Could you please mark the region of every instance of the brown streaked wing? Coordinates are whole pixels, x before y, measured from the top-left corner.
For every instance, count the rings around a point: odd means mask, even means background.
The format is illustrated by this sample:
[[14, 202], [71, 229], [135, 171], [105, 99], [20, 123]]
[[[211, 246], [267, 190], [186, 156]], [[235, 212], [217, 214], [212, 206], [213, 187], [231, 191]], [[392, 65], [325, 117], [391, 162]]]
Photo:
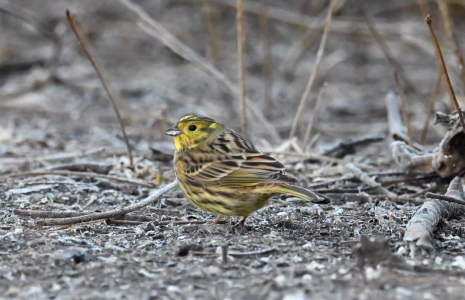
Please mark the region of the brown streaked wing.
[[263, 183], [294, 183], [297, 181], [285, 174], [284, 165], [271, 156], [262, 153], [255, 148], [252, 143], [237, 133], [231, 130], [228, 130], [218, 137], [214, 142], [209, 145], [213, 159], [210, 161], [188, 166], [187, 165], [186, 175], [196, 179], [205, 185], [220, 184], [223, 186], [235, 187], [252, 186]]

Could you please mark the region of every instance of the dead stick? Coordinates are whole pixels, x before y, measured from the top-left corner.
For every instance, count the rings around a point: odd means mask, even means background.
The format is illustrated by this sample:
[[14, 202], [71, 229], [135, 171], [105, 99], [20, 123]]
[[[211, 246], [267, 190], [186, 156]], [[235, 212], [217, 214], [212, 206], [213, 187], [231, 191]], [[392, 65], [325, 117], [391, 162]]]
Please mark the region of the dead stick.
[[326, 19], [325, 26], [322, 38], [318, 49], [315, 63], [308, 82], [301, 100], [297, 109], [296, 115], [292, 124], [290, 133], [289, 138], [290, 139], [295, 135], [297, 128], [299, 122], [309, 95], [314, 83], [324, 52], [327, 38], [329, 34], [330, 26], [332, 19], [333, 11], [335, 4], [337, 0], [331, 0], [330, 5]]
[[32, 171], [14, 174], [11, 174], [0, 177], [0, 182], [9, 178], [28, 177], [37, 176], [52, 175], [69, 176], [90, 177], [101, 178], [120, 182], [133, 184], [151, 188], [155, 187], [155, 185], [146, 183], [132, 179], [123, 178], [90, 172], [63, 171], [59, 170], [52, 170], [48, 171]]
[[352, 172], [358, 179], [369, 186], [374, 187], [381, 193], [388, 196], [392, 197], [396, 197], [397, 195], [396, 194], [391, 192], [385, 188], [379, 183], [375, 181], [367, 174], [358, 168], [357, 168], [354, 164], [350, 163], [346, 165], [346, 168]]
[[60, 225], [67, 225], [80, 223], [116, 217], [136, 210], [146, 206], [156, 201], [160, 197], [178, 185], [177, 181], [175, 180], [164, 187], [154, 192], [144, 200], [139, 202], [136, 204], [125, 207], [104, 212], [68, 218], [50, 219], [37, 220], [37, 224], [41, 226]]
[[407, 130], [408, 141], [408, 145], [413, 146], [413, 140], [410, 122], [406, 106], [405, 96], [401, 85], [398, 76], [396, 72], [394, 72], [394, 75], [395, 81], [399, 95], [400, 103], [401, 110], [403, 118], [403, 121], [406, 126]]
[[97, 74], [109, 98], [111, 103], [114, 110], [122, 131], [124, 140], [126, 145], [131, 169], [133, 166], [133, 158], [131, 149], [124, 125], [117, 106], [113, 96], [115, 92], [114, 88], [112, 87], [107, 79], [107, 77], [104, 73], [102, 67], [98, 65], [92, 54], [90, 43], [79, 21], [71, 14], [69, 10], [66, 10], [66, 14], [67, 20], [80, 45]]
[[272, 247], [274, 248], [270, 248], [257, 251], [245, 252], [229, 252], [229, 255], [235, 257], [243, 257], [255, 255], [261, 255], [271, 253], [276, 251], [279, 249]]
[[90, 212], [82, 211], [84, 212], [66, 211], [46, 211], [26, 210], [17, 209], [13, 210], [14, 214], [18, 216], [23, 216], [35, 218], [62, 218], [79, 216], [86, 215], [93, 213], [94, 212], [88, 211]]
[[462, 84], [465, 91], [465, 66], [464, 61], [460, 47], [457, 38], [453, 29], [453, 24], [449, 13], [448, 4], [443, 0], [437, 0], [438, 6], [443, 18], [446, 31], [449, 37], [452, 42], [454, 53], [455, 58], [457, 63], [457, 66], [460, 72]]
[[[178, 221], [149, 221], [151, 225], [152, 224], [156, 226], [175, 225], [197, 224], [204, 224], [208, 222], [205, 220], [180, 220]], [[140, 221], [125, 220], [113, 219], [107, 219], [105, 224], [112, 225], [138, 225], [143, 224], [148, 222]]]
[[458, 199], [454, 197], [448, 196], [445, 195], [428, 192], [427, 194], [426, 192], [426, 197], [432, 199], [436, 199], [445, 201], [458, 204], [465, 205], [465, 201]]
[[244, 45], [245, 39], [244, 35], [243, 12], [242, 3], [243, 5], [243, 0], [237, 0], [237, 32], [238, 54], [238, 73], [240, 93], [241, 120], [242, 134], [247, 135], [247, 127], [246, 104], [246, 96], [245, 79], [244, 56]]
[[439, 43], [433, 29], [431, 15], [428, 14], [425, 20], [430, 30], [431, 37], [433, 41], [435, 48], [436, 54], [439, 59], [446, 79], [449, 91], [459, 116], [460, 122], [462, 126], [462, 130], [463, 130], [465, 134], [465, 123], [464, 121], [462, 112], [453, 89], [447, 69], [443, 56], [442, 52], [440, 48]]

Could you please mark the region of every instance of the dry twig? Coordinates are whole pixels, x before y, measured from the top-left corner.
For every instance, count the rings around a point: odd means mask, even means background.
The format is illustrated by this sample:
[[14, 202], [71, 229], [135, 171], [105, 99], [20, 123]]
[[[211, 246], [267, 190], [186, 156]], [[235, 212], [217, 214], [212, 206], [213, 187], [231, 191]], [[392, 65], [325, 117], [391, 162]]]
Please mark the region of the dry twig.
[[308, 82], [303, 95], [299, 104], [291, 129], [290, 133], [289, 138], [291, 138], [295, 135], [297, 127], [303, 112], [304, 107], [309, 95], [312, 88], [324, 53], [327, 37], [328, 37], [331, 23], [333, 14], [333, 10], [337, 0], [331, 0], [330, 5], [326, 19], [325, 26], [323, 34], [317, 54], [315, 63]]
[[453, 25], [452, 20], [449, 13], [448, 4], [443, 0], [436, 0], [438, 6], [443, 18], [446, 32], [452, 42], [454, 53], [455, 58], [457, 63], [457, 67], [460, 73], [463, 87], [465, 93], [465, 66], [464, 61], [460, 47], [457, 38], [453, 29]]
[[80, 23], [75, 16], [71, 15], [70, 11], [66, 9], [66, 14], [67, 20], [71, 27], [71, 28], [88, 59], [91, 63], [101, 82], [109, 98], [119, 123], [123, 134], [124, 140], [126, 145], [131, 168], [134, 166], [132, 153], [128, 138], [126, 133], [125, 128], [114, 97], [117, 93], [107, 78], [106, 74], [101, 64], [96, 61], [95, 57], [92, 53], [90, 43]]
[[242, 134], [247, 135], [247, 127], [246, 104], [246, 92], [245, 79], [244, 56], [244, 45], [245, 39], [244, 35], [243, 12], [242, 6], [243, 0], [237, 0], [237, 32], [238, 54], [238, 74], [240, 93], [240, 98], [239, 96], [241, 111], [241, 124]]
[[432, 19], [430, 15], [426, 16], [425, 20], [430, 30], [431, 38], [432, 38], [435, 49], [436, 54], [440, 63], [442, 67], [443, 72], [446, 79], [448, 90], [454, 103], [456, 109], [459, 115], [460, 122], [462, 127], [462, 129], [465, 134], [465, 123], [464, 121], [462, 112], [453, 89], [447, 69], [443, 56], [442, 52], [440, 48], [439, 43], [435, 34], [434, 31], [432, 24]]
[[367, 174], [358, 168], [353, 164], [352, 165], [351, 163], [346, 165], [346, 168], [352, 172], [357, 178], [368, 186], [376, 188], [377, 191], [382, 194], [392, 197], [397, 197], [397, 195], [396, 194], [391, 192], [385, 188], [379, 183], [374, 180]]
[[279, 249], [272, 247], [274, 248], [270, 248], [257, 251], [245, 252], [229, 252], [229, 255], [235, 257], [244, 257], [256, 255], [261, 255], [271, 253], [276, 251]]
[[130, 212], [134, 211], [151, 204], [157, 200], [163, 195], [171, 190], [177, 186], [177, 181], [175, 180], [164, 187], [160, 189], [155, 191], [149, 196], [145, 199], [135, 204], [122, 208], [112, 210], [104, 212], [91, 214], [86, 215], [67, 218], [47, 219], [38, 220], [37, 224], [41, 226], [61, 225], [65, 225], [74, 224], [93, 221], [104, 219], [112, 218], [123, 215]]

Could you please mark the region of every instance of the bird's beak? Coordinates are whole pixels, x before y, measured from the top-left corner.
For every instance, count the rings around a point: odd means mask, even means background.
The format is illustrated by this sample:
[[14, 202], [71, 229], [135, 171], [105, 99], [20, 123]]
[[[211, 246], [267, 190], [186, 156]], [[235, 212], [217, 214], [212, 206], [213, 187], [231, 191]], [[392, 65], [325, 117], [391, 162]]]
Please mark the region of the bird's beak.
[[182, 133], [175, 124], [174, 126], [173, 124], [173, 126], [166, 130], [165, 133], [167, 135], [173, 136], [177, 136], [181, 134]]

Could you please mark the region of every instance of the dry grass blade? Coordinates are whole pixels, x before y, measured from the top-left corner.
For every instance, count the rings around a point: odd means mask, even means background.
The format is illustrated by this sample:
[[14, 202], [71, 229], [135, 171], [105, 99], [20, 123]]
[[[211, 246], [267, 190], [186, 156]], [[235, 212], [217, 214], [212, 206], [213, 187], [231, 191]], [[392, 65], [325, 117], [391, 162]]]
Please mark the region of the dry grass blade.
[[394, 76], [399, 96], [402, 115], [404, 123], [407, 129], [408, 143], [411, 146], [413, 146], [413, 140], [410, 122], [406, 106], [406, 102], [404, 93], [397, 74], [398, 73], [394, 72]]
[[146, 206], [156, 201], [163, 195], [171, 190], [177, 186], [177, 181], [175, 180], [164, 187], [160, 189], [155, 191], [149, 196], [145, 199], [133, 205], [122, 208], [99, 213], [89, 214], [88, 215], [65, 218], [49, 219], [38, 220], [37, 224], [42, 226], [59, 225], [67, 225], [80, 223], [94, 221], [104, 219], [111, 218], [125, 214], [136, 210]]
[[238, 54], [238, 73], [240, 93], [240, 98], [241, 116], [241, 126], [242, 134], [247, 135], [247, 127], [246, 104], [246, 94], [245, 79], [244, 56], [244, 45], [245, 41], [244, 32], [243, 15], [243, 11], [242, 6], [243, 0], [237, 0], [237, 32]]
[[122, 131], [124, 140], [126, 145], [131, 169], [133, 166], [133, 158], [131, 148], [125, 129], [123, 122], [116, 103], [113, 96], [116, 94], [115, 89], [111, 85], [106, 76], [101, 65], [97, 63], [91, 49], [90, 43], [79, 21], [71, 14], [69, 10], [66, 10], [66, 15], [68, 23], [70, 24], [71, 28], [88, 59], [91, 63], [99, 78], [109, 98], [118, 120]]
[[435, 46], [436, 54], [439, 60], [442, 67], [443, 72], [447, 82], [448, 90], [454, 103], [454, 104], [459, 116], [460, 122], [462, 126], [462, 129], [465, 133], [465, 124], [463, 116], [462, 111], [457, 100], [455, 93], [452, 86], [445, 62], [443, 56], [442, 52], [440, 48], [439, 43], [433, 29], [431, 14], [426, 16], [425, 20], [430, 30], [431, 37]]
[[271, 91], [273, 83], [273, 71], [270, 40], [269, 38], [268, 19], [267, 4], [267, 0], [261, 0], [261, 6], [262, 10], [259, 18], [260, 20], [260, 36], [262, 41], [263, 47], [263, 64], [262, 73], [263, 71], [264, 84], [263, 101], [264, 103], [263, 110], [266, 117], [270, 117], [273, 106]]
[[443, 0], [437, 0], [438, 5], [443, 18], [446, 32], [452, 42], [454, 53], [455, 58], [457, 63], [457, 66], [460, 72], [463, 88], [465, 92], [465, 64], [457, 38], [453, 29], [453, 24], [449, 13], [448, 4]]
[[[141, 8], [129, 0], [121, 0], [119, 1], [132, 11], [140, 18], [141, 22], [139, 26], [150, 35], [164, 43], [171, 50], [192, 63], [201, 70], [216, 80], [228, 90], [235, 97], [239, 97], [240, 93], [238, 87], [234, 84], [222, 73], [211, 64], [178, 39], [159, 23], [151, 17]], [[262, 112], [252, 105], [250, 99], [246, 99], [247, 103], [247, 107], [252, 114], [256, 117], [258, 121], [264, 125], [267, 130], [267, 132], [275, 141], [279, 141], [280, 139], [279, 135], [273, 125], [267, 121]]]
[[309, 139], [312, 131], [313, 125], [317, 116], [318, 109], [323, 98], [324, 98], [325, 94], [328, 84], [325, 82], [320, 90], [313, 109], [312, 111], [312, 115], [308, 123], [303, 142], [303, 147], [305, 152], [306, 151], [308, 146]]
[[441, 68], [439, 68], [437, 77], [433, 92], [428, 106], [428, 111], [423, 128], [421, 133], [420, 140], [420, 144], [424, 144], [428, 130], [429, 126], [430, 118], [434, 112], [435, 102], [438, 97], [441, 85], [442, 79], [442, 72]]
[[297, 127], [303, 112], [304, 107], [314, 83], [316, 76], [318, 72], [319, 65], [321, 61], [323, 56], [326, 43], [329, 33], [330, 25], [332, 20], [333, 10], [337, 0], [331, 0], [330, 5], [326, 19], [325, 27], [318, 51], [315, 63], [311, 74], [303, 95], [299, 104], [291, 129], [290, 133], [289, 138], [291, 138], [295, 135]]
[[204, 13], [207, 25], [207, 29], [209, 38], [209, 42], [214, 65], [220, 71], [220, 53], [218, 43], [218, 39], [216, 31], [218, 18], [217, 12], [213, 10], [210, 4], [205, 0], [204, 9]]
[[416, 88], [410, 79], [409, 79], [401, 65], [393, 56], [386, 42], [383, 38], [379, 33], [374, 25], [373, 19], [366, 9], [363, 1], [360, 1], [360, 8], [367, 24], [372, 34], [376, 41], [379, 45], [383, 53], [396, 72], [399, 74], [407, 85], [408, 88], [414, 92], [417, 96], [420, 95]]

